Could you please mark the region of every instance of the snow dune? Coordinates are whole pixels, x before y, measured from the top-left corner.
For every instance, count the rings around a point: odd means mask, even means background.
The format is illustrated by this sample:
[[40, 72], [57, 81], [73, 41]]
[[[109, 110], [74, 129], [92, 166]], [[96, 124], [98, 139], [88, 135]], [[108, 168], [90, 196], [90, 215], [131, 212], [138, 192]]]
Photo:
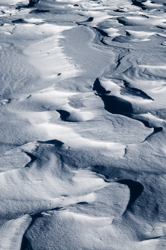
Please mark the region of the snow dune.
[[113, 1], [39, 0], [26, 1], [10, 0], [6, 1], [0, 0], [0, 118], [0, 246], [1, 250], [46, 250], [92, 249], [115, 250], [164, 250], [166, 246], [166, 201], [165, 197], [166, 179], [166, 148], [165, 144], [166, 136], [166, 71], [165, 46], [166, 42], [165, 25], [166, 21], [164, 0], [137, 0]]

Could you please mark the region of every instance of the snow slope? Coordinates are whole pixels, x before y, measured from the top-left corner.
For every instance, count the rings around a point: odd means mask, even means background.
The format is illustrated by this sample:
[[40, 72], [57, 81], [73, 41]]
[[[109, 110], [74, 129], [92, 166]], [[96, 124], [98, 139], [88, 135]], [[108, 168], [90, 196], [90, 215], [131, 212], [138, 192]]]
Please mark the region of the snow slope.
[[1, 0], [0, 5], [0, 145], [0, 249], [5, 250], [71, 250], [111, 250], [164, 250], [166, 246], [166, 200], [165, 196], [166, 180], [166, 120], [166, 61], [165, 57], [166, 43], [166, 6], [164, 0], [126, 0], [78, 1], [74, 0], [8, 1]]

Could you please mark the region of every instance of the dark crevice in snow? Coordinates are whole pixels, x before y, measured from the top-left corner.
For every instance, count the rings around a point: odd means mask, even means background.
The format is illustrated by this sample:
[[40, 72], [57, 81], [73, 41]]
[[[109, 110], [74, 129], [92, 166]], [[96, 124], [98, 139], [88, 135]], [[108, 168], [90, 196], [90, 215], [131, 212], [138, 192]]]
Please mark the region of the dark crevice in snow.
[[86, 23], [92, 22], [94, 18], [93, 17], [89, 17], [87, 20], [80, 22], [76, 22], [77, 25], [86, 25]]
[[90, 203], [86, 202], [78, 202], [77, 205], [88, 205]]
[[127, 185], [130, 190], [130, 199], [128, 204], [127, 209], [130, 209], [132, 205], [141, 194], [142, 193], [144, 189], [143, 185], [139, 182], [134, 181], [129, 179], [124, 179], [117, 181], [117, 182], [121, 184]]
[[116, 64], [117, 62], [116, 69], [118, 69], [118, 68], [122, 63], [122, 59], [129, 53], [129, 49], [126, 50], [125, 48], [124, 52], [119, 54], [118, 57]]
[[112, 167], [107, 167], [103, 165], [94, 165], [96, 166], [92, 166], [91, 170], [97, 174], [101, 177], [102, 177], [105, 182], [115, 182], [119, 181], [123, 179], [133, 179], [134, 175], [137, 179], [137, 176], [140, 174], [136, 171], [134, 171], [130, 169], [128, 170], [124, 169], [119, 167], [120, 168]]
[[154, 102], [154, 99], [152, 98], [143, 91], [139, 89], [131, 87], [130, 87], [128, 82], [124, 81], [124, 85], [126, 89], [130, 91], [132, 94], [143, 98], [144, 99], [153, 100]]
[[[150, 122], [140, 118], [141, 117], [133, 116], [134, 113], [132, 105], [129, 101], [125, 100], [124, 98], [109, 94], [111, 93], [111, 91], [107, 91], [101, 84], [99, 78], [96, 78], [95, 83], [94, 81], [93, 89], [102, 100], [104, 104], [104, 107], [109, 113], [123, 115], [127, 117], [138, 121], [143, 123], [145, 127], [152, 128], [155, 130], [147, 136], [143, 142], [145, 142], [148, 138], [157, 133], [162, 131], [164, 129], [161, 127], [152, 127], [154, 126], [150, 125]], [[152, 98], [142, 91], [138, 89], [129, 87], [127, 82], [125, 82], [124, 86], [132, 92], [130, 93], [134, 93], [134, 95], [142, 97], [144, 99], [153, 100]]]
[[22, 239], [22, 242], [20, 250], [33, 250], [32, 246], [31, 245], [26, 236], [26, 233], [31, 227], [34, 223], [37, 218], [42, 217], [44, 216], [40, 213], [38, 213], [34, 215], [31, 215], [32, 220], [29, 226], [25, 232]]
[[30, 167], [31, 164], [35, 161], [36, 161], [37, 157], [35, 156], [31, 153], [25, 151], [25, 152], [31, 159], [31, 160], [28, 164], [27, 163], [25, 167], [28, 168], [26, 167]]
[[105, 109], [109, 112], [113, 114], [117, 114], [124, 115], [129, 117], [129, 115], [133, 113], [133, 109], [131, 103], [128, 101], [120, 97], [119, 97], [112, 95], [104, 95], [100, 96], [104, 103], [105, 107]]
[[15, 8], [19, 10], [22, 8], [31, 8], [35, 7], [35, 5], [39, 3], [40, 0], [29, 0], [29, 3], [26, 5], [19, 5]]
[[62, 147], [62, 146], [64, 143], [58, 140], [54, 139], [46, 141], [38, 141], [39, 143], [44, 144], [52, 144], [58, 147]]
[[143, 142], [148, 141], [146, 140], [150, 139], [150, 137], [157, 133], [161, 132], [162, 130], [163, 132], [163, 128], [161, 127], [155, 127], [153, 132], [151, 134], [147, 136]]
[[34, 7], [35, 5], [35, 4], [39, 3], [40, 0], [29, 0], [29, 2], [28, 6], [30, 7]]
[[33, 249], [30, 243], [25, 235], [24, 234], [22, 241], [21, 247], [20, 250], [33, 250]]
[[38, 14], [43, 13], [50, 12], [50, 10], [39, 9], [35, 9], [35, 10], [30, 11], [30, 14]]
[[131, 103], [120, 97], [119, 97], [112, 95], [108, 95], [112, 92], [110, 91], [106, 91], [104, 87], [101, 84], [98, 78], [96, 78], [96, 79], [93, 86], [93, 90], [97, 92], [97, 93], [103, 101], [105, 106], [105, 109], [109, 112], [115, 114], [129, 115], [132, 114], [133, 111]]
[[132, 0], [133, 5], [137, 6], [143, 9], [144, 10], [146, 10], [146, 8], [142, 3], [142, 2], [146, 2], [148, 0]]
[[100, 96], [102, 94], [107, 94], [111, 92], [112, 91], [106, 91], [104, 87], [100, 84], [99, 78], [96, 78], [96, 79], [93, 86], [93, 90], [97, 92], [99, 94], [100, 92]]
[[95, 40], [94, 38], [94, 43], [96, 43], [102, 45], [102, 43], [105, 47], [105, 45], [108, 46], [104, 41], [104, 38], [109, 38], [108, 34], [104, 31], [103, 30], [96, 27], [91, 27], [91, 28], [96, 35]]
[[93, 17], [89, 17], [86, 21], [87, 22], [92, 22], [94, 18]]
[[19, 24], [24, 23], [22, 24], [28, 23], [23, 19], [15, 19], [17, 20], [13, 20], [12, 23], [21, 23]]
[[56, 110], [60, 115], [61, 120], [66, 121], [66, 120], [70, 115], [70, 113], [64, 110]]
[[151, 128], [155, 128], [153, 127], [152, 127], [149, 122], [150, 121], [145, 121], [147, 120], [142, 119], [139, 117], [134, 117], [131, 115], [127, 117], [130, 117], [128, 118], [134, 119], [143, 123], [145, 127]]
[[104, 31], [98, 28], [94, 27], [94, 29], [98, 31], [100, 35], [105, 36], [103, 37], [108, 37], [108, 34]]

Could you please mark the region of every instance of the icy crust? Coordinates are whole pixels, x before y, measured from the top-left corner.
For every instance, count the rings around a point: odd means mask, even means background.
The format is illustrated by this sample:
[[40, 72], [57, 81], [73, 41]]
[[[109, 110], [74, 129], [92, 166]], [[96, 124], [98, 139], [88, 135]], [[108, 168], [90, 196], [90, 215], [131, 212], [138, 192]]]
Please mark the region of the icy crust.
[[164, 250], [166, 246], [166, 217], [165, 202], [166, 172], [165, 168], [166, 158], [165, 134], [166, 120], [166, 61], [165, 57], [166, 35], [166, 6], [164, 0], [102, 1], [50, 0], [46, 1], [0, 1], [0, 145], [0, 249], [5, 250], [56, 250], [82, 249], [119, 250]]

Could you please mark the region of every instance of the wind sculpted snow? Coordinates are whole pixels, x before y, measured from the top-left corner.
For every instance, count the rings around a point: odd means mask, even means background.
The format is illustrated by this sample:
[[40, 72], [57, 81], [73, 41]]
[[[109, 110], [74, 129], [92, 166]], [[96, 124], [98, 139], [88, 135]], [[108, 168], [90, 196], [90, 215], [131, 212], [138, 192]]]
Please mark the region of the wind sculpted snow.
[[166, 180], [166, 97], [166, 61], [165, 57], [166, 43], [166, 5], [164, 0], [123, 0], [82, 1], [42, 0], [23, 1], [13, 0], [0, 0], [0, 190], [0, 250], [71, 250], [75, 249], [110, 250], [164, 250], [166, 246], [166, 200], [165, 196]]

